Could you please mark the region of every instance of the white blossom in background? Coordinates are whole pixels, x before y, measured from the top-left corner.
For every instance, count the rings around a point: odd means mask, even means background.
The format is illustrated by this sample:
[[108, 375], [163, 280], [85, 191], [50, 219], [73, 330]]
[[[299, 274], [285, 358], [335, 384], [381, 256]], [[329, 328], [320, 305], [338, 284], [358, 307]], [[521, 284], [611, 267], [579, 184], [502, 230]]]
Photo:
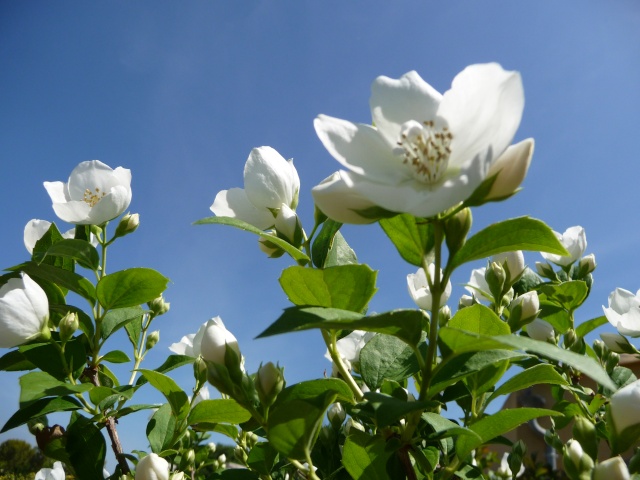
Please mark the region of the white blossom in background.
[[[519, 73], [506, 71], [498, 63], [470, 65], [454, 78], [451, 89], [443, 94], [438, 93], [413, 70], [397, 80], [382, 76], [373, 81], [370, 105], [374, 126], [355, 123], [320, 114], [314, 121], [315, 129], [325, 148], [346, 169], [312, 190], [319, 209], [336, 220], [346, 223], [364, 223], [357, 207], [374, 205], [393, 212], [409, 213], [421, 217], [433, 216], [467, 199], [489, 174], [497, 174], [496, 196], [515, 188], [514, 181], [525, 174], [529, 161], [518, 161], [534, 150], [527, 145], [525, 154], [507, 153], [509, 159], [502, 165], [503, 175], [491, 168], [500, 164], [499, 157], [505, 153], [519, 125], [524, 105], [524, 94]], [[344, 204], [355, 207], [356, 216], [336, 207], [344, 199]], [[329, 184], [334, 198], [326, 194]], [[507, 163], [517, 171], [506, 171]]]
[[[355, 330], [346, 336], [340, 339], [336, 343], [338, 352], [341, 358], [348, 363], [348, 366], [352, 366], [359, 363], [359, 358], [360, 352], [369, 340], [375, 336], [375, 332], [368, 332], [359, 330]], [[325, 358], [332, 360], [328, 350], [325, 354]]]
[[85, 224], [100, 225], [117, 217], [127, 209], [131, 201], [132, 193], [130, 185], [131, 181], [131, 171], [118, 166], [115, 170], [98, 160], [82, 162], [73, 169], [67, 183], [59, 182], [44, 182], [44, 186], [52, 200], [55, 213], [61, 219], [69, 223], [84, 225]]
[[237, 353], [239, 358], [241, 358], [241, 354], [237, 340], [233, 334], [227, 330], [220, 317], [214, 317], [200, 327], [197, 333], [182, 337], [181, 341], [170, 345], [169, 349], [176, 354], [189, 356], [194, 358], [201, 356], [206, 360], [222, 365], [225, 365], [225, 358], [226, 344], [230, 347]]
[[530, 291], [519, 296], [512, 301], [510, 305], [510, 309], [512, 310], [519, 305], [521, 309], [521, 319], [525, 320], [530, 318], [538, 314], [540, 307], [539, 299], [538, 295], [536, 291]]
[[169, 480], [169, 471], [170, 467], [168, 461], [154, 453], [150, 453], [150, 454], [140, 459], [137, 465], [135, 475], [135, 480]]
[[523, 252], [518, 250], [519, 251], [514, 251], [497, 254], [491, 257], [491, 262], [496, 262], [504, 267], [506, 272], [508, 272], [507, 282], [512, 285], [523, 273], [526, 267]]
[[634, 294], [626, 289], [618, 288], [610, 294], [608, 299], [609, 307], [603, 307], [604, 313], [607, 319], [618, 331], [622, 335], [634, 337], [640, 337], [640, 290]]
[[244, 188], [234, 188], [218, 192], [210, 209], [215, 215], [236, 218], [263, 230], [274, 227], [277, 213], [285, 206], [292, 210], [296, 208], [298, 201], [300, 186], [299, 176], [293, 164], [293, 160], [286, 160], [274, 149], [267, 146], [252, 149], [244, 168]]
[[10, 278], [0, 289], [0, 348], [9, 348], [17, 346], [36, 338], [47, 331], [47, 325], [49, 317], [49, 306], [46, 294], [42, 288], [25, 273], [21, 273], [19, 278]]
[[[508, 463], [508, 454], [509, 453], [505, 452], [501, 460], [500, 465], [497, 471], [496, 470], [496, 475], [506, 478], [512, 478], [512, 472]], [[516, 478], [520, 477], [524, 473], [525, 469], [524, 465], [521, 465], [520, 471], [516, 474]]]
[[605, 344], [608, 349], [614, 352], [619, 353], [624, 353], [633, 351], [634, 348], [626, 338], [618, 333], [610, 332], [604, 332], [599, 335]]
[[477, 298], [491, 302], [493, 301], [489, 286], [485, 278], [486, 267], [475, 269], [473, 269], [469, 280], [465, 287], [466, 290]]
[[587, 246], [586, 234], [584, 228], [580, 226], [574, 226], [569, 228], [562, 234], [554, 231], [555, 236], [569, 253], [569, 255], [564, 256], [543, 252], [540, 253], [546, 260], [560, 266], [566, 266], [570, 265], [581, 258], [585, 251]]
[[555, 332], [553, 326], [547, 322], [541, 319], [537, 318], [534, 321], [526, 325], [526, 330], [529, 336], [530, 337], [536, 340], [542, 341], [555, 340]]
[[640, 380], [636, 380], [615, 392], [610, 398], [610, 407], [614, 425], [617, 432], [621, 432], [626, 428], [635, 425], [640, 424]]
[[[33, 254], [33, 250], [36, 244], [49, 229], [52, 223], [46, 220], [32, 219], [25, 225], [24, 234], [24, 243], [27, 250], [30, 254]], [[61, 234], [64, 239], [73, 239], [75, 235], [75, 227]], [[91, 234], [91, 240], [90, 242], [95, 248], [98, 244], [98, 238], [93, 234]]]
[[[409, 293], [413, 300], [419, 308], [430, 311], [432, 307], [433, 298], [427, 282], [427, 277], [423, 268], [419, 268], [415, 274], [407, 274], [407, 281]], [[441, 296], [440, 302], [440, 306], [445, 305], [451, 295], [452, 287], [451, 283], [449, 280]], [[431, 263], [428, 267], [430, 276], [432, 281], [435, 276], [435, 265]], [[442, 269], [439, 274], [442, 275]]]
[[43, 468], [38, 471], [35, 475], [34, 480], [65, 480], [65, 472], [62, 465], [61, 461], [56, 461], [53, 466], [53, 468]]
[[625, 462], [620, 456], [615, 456], [617, 457], [610, 458], [599, 463], [594, 467], [592, 474], [592, 480], [627, 480], [631, 478], [629, 471]]

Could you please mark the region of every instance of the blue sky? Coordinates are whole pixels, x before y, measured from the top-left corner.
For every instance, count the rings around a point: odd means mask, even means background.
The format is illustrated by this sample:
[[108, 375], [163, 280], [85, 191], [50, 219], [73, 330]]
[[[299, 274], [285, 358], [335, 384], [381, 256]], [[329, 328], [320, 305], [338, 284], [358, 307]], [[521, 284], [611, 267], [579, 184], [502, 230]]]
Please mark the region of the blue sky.
[[[543, 2], [537, 1], [291, 1], [140, 1], [134, 2], [3, 2], [0, 6], [0, 182], [2, 267], [8, 267], [28, 259], [21, 238], [25, 223], [32, 218], [56, 220], [42, 181], [65, 180], [78, 162], [94, 159], [133, 170], [131, 210], [141, 215], [141, 229], [117, 243], [110, 252], [110, 272], [135, 265], [155, 268], [173, 280], [165, 295], [172, 305], [171, 312], [157, 321], [162, 338], [145, 363], [150, 369], [160, 364], [169, 345], [217, 314], [238, 337], [250, 371], [269, 359], [284, 365], [289, 382], [320, 377], [329, 366], [319, 334], [311, 332], [260, 340], [253, 340], [288, 304], [276, 281], [281, 270], [290, 264], [287, 259], [266, 260], [251, 235], [220, 226], [191, 226], [194, 220], [211, 215], [209, 208], [217, 191], [241, 185], [243, 165], [252, 147], [269, 144], [296, 164], [302, 183], [299, 211], [308, 232], [314, 219], [310, 188], [339, 168], [316, 137], [311, 121], [319, 113], [369, 123], [369, 85], [378, 74], [396, 77], [414, 69], [438, 90], [445, 91], [456, 74], [469, 64], [492, 61], [522, 73], [527, 106], [515, 141], [534, 136], [537, 149], [523, 191], [510, 201], [474, 210], [474, 231], [498, 220], [526, 214], [542, 219], [558, 232], [578, 223], [586, 228], [589, 247], [598, 261], [592, 297], [578, 315], [581, 320], [599, 316], [610, 292], [618, 286], [634, 291], [640, 288], [640, 258], [634, 251], [640, 239], [636, 140], [640, 107], [640, 7], [636, 0]], [[375, 311], [411, 306], [404, 277], [414, 269], [402, 261], [376, 225], [344, 228], [343, 232], [361, 259], [379, 271], [378, 292], [370, 307]], [[0, 423], [4, 423], [18, 406], [18, 375], [4, 374], [0, 396]], [[120, 423], [126, 450], [145, 449], [144, 415]], [[470, 270], [457, 272], [451, 304], [456, 304]], [[191, 388], [189, 368], [175, 374], [185, 389]], [[30, 436], [23, 428], [0, 435], [0, 439]], [[150, 389], [140, 397], [160, 401]], [[530, 265], [541, 257], [527, 254]], [[113, 348], [128, 348], [115, 340]]]

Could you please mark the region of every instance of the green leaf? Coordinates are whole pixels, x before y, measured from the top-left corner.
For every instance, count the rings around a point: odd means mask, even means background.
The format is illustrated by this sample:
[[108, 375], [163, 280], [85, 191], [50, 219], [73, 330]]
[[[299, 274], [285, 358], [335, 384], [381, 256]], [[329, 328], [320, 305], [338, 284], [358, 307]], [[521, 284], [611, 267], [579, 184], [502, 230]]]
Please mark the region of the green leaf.
[[320, 430], [326, 410], [336, 399], [338, 394], [331, 390], [322, 393], [316, 397], [289, 400], [285, 402], [279, 402], [277, 408], [273, 408], [268, 419], [268, 438], [272, 446], [285, 456], [298, 460], [304, 460], [309, 456]]
[[148, 410], [153, 409], [157, 410], [162, 405], [158, 404], [136, 404], [134, 405], [130, 405], [117, 411], [114, 416], [117, 418], [120, 418], [133, 413], [143, 410]]
[[[59, 350], [50, 342], [30, 344], [20, 346], [19, 350], [27, 360], [45, 372], [60, 380], [66, 379], [69, 372], [65, 371], [65, 367], [62, 361]], [[86, 364], [87, 354], [84, 343], [78, 337], [74, 337], [65, 344], [65, 356], [67, 364], [76, 378], [81, 374]]]
[[210, 400], [203, 400], [196, 404], [188, 415], [187, 421], [189, 425], [201, 423], [222, 423], [239, 424], [248, 421], [251, 417], [251, 413], [239, 404], [234, 399], [214, 399]]
[[258, 442], [252, 447], [247, 460], [247, 464], [249, 468], [262, 475], [269, 475], [278, 456], [277, 451], [267, 442]]
[[98, 427], [90, 420], [74, 413], [72, 420], [66, 432], [67, 442], [66, 449], [77, 478], [91, 478], [96, 479], [103, 478], [103, 469], [106, 452], [106, 445], [104, 437]]
[[324, 268], [342, 265], [358, 264], [357, 256], [352, 248], [348, 244], [340, 232], [337, 232], [333, 239], [332, 244], [325, 261]]
[[359, 312], [363, 311], [375, 292], [376, 272], [372, 270], [366, 265], [340, 265], [321, 270], [307, 268], [299, 266], [291, 266], [284, 270], [279, 280], [282, 287], [291, 302], [300, 306], [313, 306], [330, 307]]
[[346, 470], [353, 479], [358, 480], [388, 480], [390, 477], [387, 471], [387, 463], [400, 446], [399, 443], [393, 442], [387, 443], [381, 436], [374, 436], [352, 429], [352, 433], [346, 438], [343, 450], [343, 455], [342, 460]]
[[561, 283], [562, 284], [546, 284], [539, 287], [540, 291], [545, 294], [548, 300], [557, 304], [568, 311], [573, 311], [579, 307], [586, 299], [588, 295], [588, 288], [586, 282], [579, 280], [574, 280]]
[[[182, 366], [194, 363], [195, 358], [189, 356], [183, 355], [169, 355], [163, 364], [155, 369], [153, 370], [160, 373], [165, 373], [172, 370]], [[142, 376], [136, 381], [136, 387], [147, 383], [146, 377]]]
[[592, 331], [601, 326], [607, 324], [608, 321], [605, 315], [586, 321], [579, 325], [576, 329], [576, 335], [579, 337], [583, 337]]
[[92, 338], [94, 334], [94, 327], [93, 320], [82, 310], [76, 307], [71, 305], [59, 304], [52, 304], [51, 301], [49, 307], [51, 312], [55, 312], [59, 313], [61, 317], [64, 317], [67, 313], [72, 312], [76, 313], [78, 315], [79, 323], [79, 328], [86, 334], [88, 338]]
[[140, 369], [138, 370], [149, 382], [149, 383], [163, 394], [171, 406], [173, 414], [179, 422], [189, 414], [189, 400], [187, 395], [177, 384], [173, 379], [161, 373], [152, 370]]
[[439, 402], [431, 401], [415, 401], [402, 400], [389, 395], [373, 392], [366, 392], [364, 395], [365, 402], [357, 404], [352, 410], [353, 414], [371, 418], [377, 427], [382, 428], [390, 425], [412, 412], [437, 406]]
[[536, 251], [564, 255], [569, 254], [557, 239], [550, 228], [542, 221], [527, 217], [520, 217], [493, 224], [470, 237], [449, 263], [454, 268], [468, 262], [486, 258], [499, 253], [519, 250]]
[[54, 245], [64, 240], [56, 225], [52, 223], [48, 230], [44, 234], [36, 243], [33, 249], [32, 258], [33, 261], [39, 263], [44, 263], [64, 270], [71, 271], [75, 270], [73, 260], [62, 257], [51, 257], [45, 258], [46, 252]]
[[152, 452], [159, 453], [172, 447], [175, 443], [173, 439], [175, 435], [177, 420], [175, 415], [173, 414], [171, 405], [167, 403], [161, 406], [152, 416], [147, 425], [146, 433]]
[[413, 349], [396, 337], [382, 334], [378, 334], [368, 341], [362, 349], [359, 357], [361, 377], [372, 391], [379, 388], [385, 379], [401, 382], [401, 381], [419, 371], [419, 365]]
[[36, 366], [27, 360], [25, 356], [18, 350], [13, 350], [0, 357], [0, 371], [19, 371], [32, 370], [36, 368]]
[[455, 328], [478, 334], [493, 336], [496, 335], [504, 335], [510, 333], [510, 329], [507, 323], [500, 319], [492, 310], [481, 304], [474, 305], [461, 309], [452, 317], [448, 323], [449, 328]]
[[99, 267], [99, 255], [96, 249], [88, 241], [73, 239], [63, 239], [48, 248], [44, 254], [34, 255], [35, 259], [44, 260], [47, 256], [51, 256], [67, 258], [74, 260], [81, 266], [90, 270], [97, 271]]
[[509, 432], [525, 422], [544, 416], [558, 416], [563, 414], [552, 410], [533, 408], [522, 408], [501, 410], [478, 421], [468, 427], [480, 437], [480, 440], [470, 436], [463, 436], [459, 437], [456, 447], [456, 453], [458, 458], [465, 459], [471, 452], [474, 449], [494, 438]]
[[100, 360], [103, 361], [113, 363], [126, 363], [131, 361], [129, 357], [123, 352], [119, 350], [115, 350], [109, 352], [102, 356]]
[[38, 264], [34, 262], [28, 262], [11, 268], [26, 273], [33, 278], [37, 278], [51, 282], [76, 293], [89, 301], [93, 305], [96, 300], [96, 293], [93, 284], [88, 280], [82, 276], [73, 272], [45, 264]]
[[329, 252], [333, 243], [335, 235], [337, 234], [342, 225], [342, 223], [327, 218], [323, 224], [321, 230], [316, 236], [312, 244], [312, 253], [311, 257], [314, 265], [317, 268], [323, 268]]
[[551, 364], [538, 364], [519, 373], [508, 380], [499, 387], [490, 397], [487, 402], [488, 403], [500, 395], [506, 395], [529, 387], [533, 385], [540, 384], [568, 385], [568, 383], [555, 369]]
[[235, 218], [222, 216], [220, 217], [209, 217], [198, 220], [193, 223], [197, 225], [212, 224], [219, 224], [228, 225], [256, 234], [281, 248], [295, 260], [300, 263], [308, 263], [310, 259], [305, 253], [290, 244], [286, 241], [275, 236], [267, 233], [245, 222]]
[[362, 330], [392, 335], [401, 339], [410, 345], [415, 346], [420, 342], [423, 323], [427, 319], [421, 310], [397, 310], [369, 316], [364, 316], [354, 312], [332, 308], [312, 307], [289, 307], [279, 318], [256, 338], [261, 338], [279, 334], [316, 328], [331, 329], [337, 329]]
[[284, 403], [294, 400], [302, 400], [315, 398], [325, 392], [330, 391], [334, 392], [338, 401], [354, 404], [355, 401], [353, 393], [347, 384], [343, 380], [336, 378], [326, 378], [314, 380], [303, 381], [285, 388], [278, 396], [274, 405], [274, 408]]
[[422, 419], [434, 430], [433, 434], [428, 436], [429, 439], [441, 439], [461, 435], [471, 436], [477, 440], [481, 440], [478, 434], [471, 430], [461, 426], [454, 422], [445, 418], [439, 414], [430, 412], [424, 412], [422, 415]]
[[113, 309], [106, 313], [101, 323], [101, 338], [106, 339], [113, 333], [119, 329], [127, 325], [128, 323], [140, 318], [145, 312], [139, 305], [132, 307]]
[[105, 310], [127, 307], [134, 307], [150, 301], [160, 296], [167, 286], [169, 280], [165, 277], [156, 271], [148, 268], [132, 268], [113, 273], [103, 277], [99, 282], [96, 289], [96, 293], [98, 300]]
[[552, 325], [556, 331], [561, 334], [565, 334], [571, 327], [571, 317], [567, 311], [563, 307], [545, 300], [541, 300], [540, 303], [540, 312], [538, 317]]
[[386, 234], [394, 244], [402, 258], [409, 263], [416, 266], [422, 266], [422, 262], [425, 255], [430, 252], [434, 245], [434, 239], [432, 231], [432, 226], [423, 219], [417, 218], [409, 214], [402, 214], [389, 218], [384, 218], [378, 221], [380, 225]]
[[82, 409], [82, 405], [72, 397], [49, 397], [38, 400], [23, 407], [10, 417], [0, 432], [0, 434], [26, 423], [30, 420], [50, 413]]
[[88, 384], [80, 384], [74, 385], [60, 381], [45, 372], [38, 371], [28, 373], [20, 377], [19, 381], [20, 385], [20, 397], [19, 401], [21, 406], [44, 397], [55, 396], [62, 396], [85, 392], [92, 389], [94, 385]]

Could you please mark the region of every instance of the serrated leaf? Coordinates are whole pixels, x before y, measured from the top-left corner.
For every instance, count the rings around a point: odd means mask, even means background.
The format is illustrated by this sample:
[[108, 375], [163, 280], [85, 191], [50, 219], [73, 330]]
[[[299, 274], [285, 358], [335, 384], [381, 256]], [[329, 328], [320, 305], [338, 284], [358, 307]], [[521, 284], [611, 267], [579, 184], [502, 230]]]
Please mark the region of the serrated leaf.
[[252, 447], [247, 460], [247, 464], [249, 468], [262, 475], [269, 475], [278, 456], [277, 451], [267, 442], [258, 442]]
[[409, 263], [416, 266], [422, 266], [422, 262], [425, 255], [430, 252], [434, 245], [434, 239], [432, 231], [432, 226], [423, 219], [417, 218], [409, 214], [402, 214], [379, 220], [379, 224], [397, 249], [402, 258]]
[[[50, 342], [30, 344], [20, 346], [19, 350], [27, 360], [45, 372], [60, 380], [65, 380], [68, 376], [68, 372], [65, 371], [65, 366], [62, 361], [59, 350]], [[76, 379], [85, 367], [86, 364], [87, 354], [84, 343], [76, 337], [69, 340], [65, 345], [65, 352], [66, 364], [72, 371]]]
[[354, 251], [345, 240], [342, 234], [338, 231], [334, 237], [323, 267], [325, 268], [342, 265], [358, 264], [357, 256]]
[[275, 236], [267, 233], [245, 222], [235, 218], [222, 216], [220, 217], [209, 217], [198, 220], [194, 223], [195, 225], [216, 224], [228, 225], [256, 234], [281, 248], [295, 260], [300, 263], [305, 264], [310, 261], [309, 257], [303, 252], [290, 244], [286, 241]]
[[470, 237], [456, 254], [450, 262], [450, 266], [454, 268], [468, 262], [486, 258], [499, 253], [521, 250], [552, 253], [562, 255], [569, 255], [566, 250], [554, 235], [552, 230], [542, 221], [528, 217], [520, 217], [493, 224]]
[[561, 334], [565, 334], [571, 327], [571, 317], [565, 309], [558, 305], [542, 300], [540, 303], [540, 312], [538, 317], [552, 325], [556, 331]]
[[169, 280], [158, 272], [152, 269], [146, 268], [132, 268], [112, 273], [105, 276], [99, 281], [96, 290], [97, 299], [105, 310], [109, 310], [119, 308], [138, 306], [159, 297], [166, 288]]
[[365, 316], [354, 312], [332, 308], [312, 307], [289, 307], [279, 318], [256, 338], [261, 338], [279, 334], [316, 328], [331, 329], [337, 329], [362, 330], [392, 335], [401, 339], [410, 345], [414, 346], [418, 344], [421, 338], [423, 324], [426, 320], [424, 313], [418, 310], [397, 310], [380, 314]]
[[234, 399], [214, 399], [210, 400], [203, 400], [196, 404], [188, 415], [187, 421], [189, 425], [201, 423], [222, 423], [239, 424], [248, 421], [251, 417], [251, 413], [239, 404]]
[[289, 300], [296, 305], [303, 306], [317, 306], [362, 312], [375, 293], [376, 272], [372, 270], [366, 265], [340, 265], [321, 270], [295, 266], [289, 267], [283, 271], [279, 281]]
[[385, 379], [399, 382], [419, 371], [419, 365], [413, 349], [396, 337], [382, 334], [378, 334], [368, 341], [361, 350], [359, 359], [360, 365], [360, 373], [367, 386], [373, 391], [379, 388]]
[[510, 329], [507, 323], [501, 320], [492, 310], [481, 304], [477, 304], [459, 310], [450, 320], [447, 325], [451, 328], [456, 328], [470, 332], [485, 335], [502, 335], [510, 333]]

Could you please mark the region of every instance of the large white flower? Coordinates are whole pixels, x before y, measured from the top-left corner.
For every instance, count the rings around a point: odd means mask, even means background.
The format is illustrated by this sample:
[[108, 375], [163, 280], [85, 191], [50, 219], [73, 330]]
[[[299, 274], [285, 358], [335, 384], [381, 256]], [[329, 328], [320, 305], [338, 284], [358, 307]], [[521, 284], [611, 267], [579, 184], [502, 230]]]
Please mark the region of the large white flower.
[[152, 453], [140, 459], [137, 465], [135, 475], [135, 480], [168, 480], [170, 467], [169, 463], [163, 458], [154, 453]]
[[188, 335], [183, 337], [180, 342], [170, 345], [169, 349], [173, 352], [177, 354], [195, 357], [201, 356], [206, 360], [223, 365], [225, 364], [225, 355], [226, 345], [232, 348], [241, 359], [241, 354], [237, 340], [233, 334], [227, 330], [220, 317], [214, 317], [202, 325], [199, 329], [197, 333]]
[[[518, 164], [517, 171], [508, 170], [506, 176], [491, 168], [507, 149], [519, 125], [524, 105], [524, 97], [520, 75], [516, 72], [505, 71], [496, 63], [469, 66], [454, 78], [451, 89], [441, 95], [412, 70], [397, 80], [382, 76], [373, 81], [370, 103], [374, 126], [358, 124], [324, 115], [317, 116], [314, 123], [318, 136], [331, 155], [346, 168], [331, 184], [334, 192], [352, 199], [362, 199], [392, 212], [405, 212], [424, 217], [434, 216], [468, 198], [490, 172], [503, 177], [490, 197], [497, 198], [514, 189], [514, 181], [524, 177], [532, 149], [529, 143], [516, 152], [510, 152], [507, 158]], [[324, 184], [313, 189], [314, 198], [319, 208], [326, 213], [332, 209]], [[349, 215], [335, 220], [350, 221]], [[511, 162], [504, 162], [501, 169], [506, 169]]]
[[236, 188], [221, 191], [217, 194], [213, 203], [210, 208], [215, 215], [237, 218], [246, 222], [260, 229], [265, 230], [274, 226], [277, 213], [284, 205], [293, 210], [297, 207], [300, 185], [299, 177], [292, 160], [286, 160], [274, 149], [267, 146], [252, 149], [246, 162], [244, 170], [244, 189]]
[[562, 234], [554, 231], [555, 236], [569, 253], [569, 255], [565, 256], [541, 252], [541, 255], [548, 261], [560, 266], [566, 266], [570, 265], [582, 257], [585, 251], [587, 246], [586, 234], [584, 228], [580, 226], [574, 226], [569, 228]]
[[615, 327], [621, 335], [625, 335], [633, 337], [640, 337], [640, 289], [635, 295], [626, 289], [618, 288], [611, 293], [608, 300], [609, 304], [609, 308], [603, 307], [604, 313], [608, 321]]
[[123, 213], [130, 204], [132, 195], [130, 186], [131, 180], [131, 171], [118, 166], [115, 170], [98, 160], [80, 162], [70, 174], [68, 183], [59, 182], [44, 182], [45, 187], [53, 203], [53, 208], [57, 216], [64, 221], [75, 224], [101, 225]]
[[9, 348], [20, 345], [39, 336], [46, 329], [49, 316], [49, 306], [47, 297], [43, 289], [25, 273], [21, 273], [20, 278], [9, 279], [0, 289], [0, 348]]
[[491, 294], [490, 288], [485, 278], [486, 267], [481, 267], [483, 268], [473, 269], [468, 283], [465, 285], [465, 289], [476, 297], [492, 302], [493, 298]]
[[53, 468], [43, 468], [38, 471], [35, 476], [34, 480], [65, 480], [65, 472], [61, 462], [58, 461], [54, 463]]
[[[418, 307], [424, 310], [431, 310], [432, 308], [433, 297], [430, 290], [425, 272], [423, 268], [419, 268], [415, 274], [408, 274], [407, 277], [408, 290], [411, 297]], [[440, 306], [445, 305], [451, 295], [452, 287], [451, 283], [449, 280], [441, 296], [440, 302]], [[435, 275], [435, 265], [430, 263], [429, 268], [430, 277], [433, 279]], [[443, 275], [441, 271], [439, 275]]]
[[[52, 223], [46, 220], [32, 219], [25, 225], [24, 234], [24, 243], [27, 250], [32, 255], [35, 245], [49, 229]], [[75, 227], [61, 234], [64, 239], [73, 239], [75, 236]], [[91, 244], [95, 247], [98, 243], [97, 237], [93, 234], [91, 234]]]

